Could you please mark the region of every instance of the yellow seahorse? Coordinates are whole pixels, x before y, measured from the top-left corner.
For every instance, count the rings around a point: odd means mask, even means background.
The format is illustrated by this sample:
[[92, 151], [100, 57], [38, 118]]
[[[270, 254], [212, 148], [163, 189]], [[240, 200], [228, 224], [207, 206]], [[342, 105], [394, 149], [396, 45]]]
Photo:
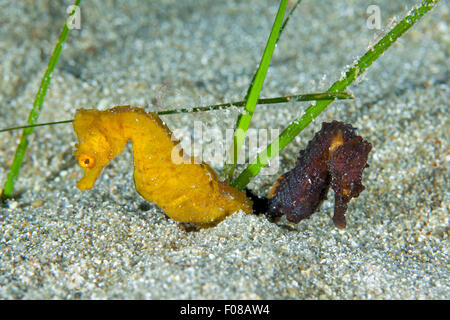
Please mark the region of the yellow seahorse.
[[113, 158], [122, 152], [128, 141], [132, 141], [133, 147], [134, 171], [134, 181], [137, 192], [148, 201], [156, 203], [168, 216], [177, 221], [195, 223], [201, 225], [213, 225], [219, 222], [232, 213], [241, 210], [247, 213], [252, 213], [252, 202], [246, 197], [244, 193], [218, 180], [216, 172], [206, 163], [195, 164], [192, 157], [188, 157], [190, 163], [173, 161], [173, 155], [179, 156], [179, 159], [186, 158], [177, 140], [173, 138], [170, 130], [155, 113], [147, 112], [140, 108], [125, 106], [119, 106], [105, 111], [79, 109], [76, 113], [73, 125], [79, 144], [74, 152], [79, 164], [84, 170], [84, 175], [77, 185], [80, 190], [91, 189], [102, 170]]

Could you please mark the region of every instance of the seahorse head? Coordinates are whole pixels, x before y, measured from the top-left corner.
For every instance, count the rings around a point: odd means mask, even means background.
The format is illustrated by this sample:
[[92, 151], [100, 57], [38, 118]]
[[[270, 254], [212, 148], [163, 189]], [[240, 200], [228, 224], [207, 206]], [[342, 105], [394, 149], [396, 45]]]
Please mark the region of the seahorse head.
[[77, 187], [81, 190], [91, 189], [102, 170], [109, 162], [114, 157], [111, 145], [105, 133], [104, 127], [102, 124], [102, 116], [100, 112], [96, 110], [85, 110], [81, 109], [77, 111], [73, 124], [73, 127], [78, 139], [78, 144], [74, 153], [80, 167], [84, 168], [84, 177], [78, 182]]

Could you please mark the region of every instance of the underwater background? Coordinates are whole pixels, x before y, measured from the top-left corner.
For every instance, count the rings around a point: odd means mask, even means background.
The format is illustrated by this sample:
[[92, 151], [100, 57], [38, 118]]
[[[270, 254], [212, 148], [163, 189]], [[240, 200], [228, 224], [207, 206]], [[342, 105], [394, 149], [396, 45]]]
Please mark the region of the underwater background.
[[[131, 147], [110, 163], [90, 192], [75, 188], [82, 173], [72, 154], [76, 140], [71, 124], [36, 128], [16, 185], [14, 198], [0, 208], [0, 299], [419, 299], [449, 299], [449, 124], [449, 63], [450, 43], [448, 2], [440, 2], [366, 71], [362, 78], [348, 88], [355, 100], [335, 101], [281, 153], [277, 174], [257, 176], [249, 186], [255, 193], [265, 196], [279, 175], [292, 168], [299, 153], [325, 121], [337, 120], [352, 124], [373, 147], [362, 180], [367, 189], [349, 203], [346, 229], [340, 231], [332, 224], [333, 192], [313, 216], [294, 225], [284, 220], [274, 224], [262, 216], [235, 213], [213, 228], [197, 229], [172, 221], [155, 205], [147, 202], [134, 190]], [[151, 111], [242, 100], [262, 54], [278, 7], [278, 1], [84, 1], [81, 5], [80, 29], [71, 30], [50, 84], [39, 122], [72, 119], [77, 108], [104, 108], [127, 104], [144, 107]], [[417, 1], [371, 1], [381, 9], [382, 29], [368, 29], [367, 1], [303, 1], [295, 11], [276, 47], [260, 97], [324, 91], [370, 46], [395, 16], [399, 20]], [[24, 124], [46, 66], [72, 1], [14, 1], [0, 3], [0, 128]], [[194, 134], [194, 121], [201, 121], [203, 130], [213, 136], [233, 127], [240, 110], [236, 109], [161, 117], [171, 129]], [[251, 127], [282, 129], [310, 105], [305, 102], [256, 107]], [[0, 133], [0, 183], [5, 181], [21, 131]], [[220, 171], [220, 163], [211, 163]]]

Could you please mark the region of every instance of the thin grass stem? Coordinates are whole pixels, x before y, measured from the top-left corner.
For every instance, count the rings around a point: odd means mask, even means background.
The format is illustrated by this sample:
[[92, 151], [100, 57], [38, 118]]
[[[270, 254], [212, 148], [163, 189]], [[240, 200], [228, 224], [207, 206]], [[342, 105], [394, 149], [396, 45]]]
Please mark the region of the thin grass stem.
[[[27, 122], [29, 125], [33, 125], [37, 120], [40, 114], [50, 81], [51, 81], [51, 77], [59, 58], [63, 47], [63, 43], [65, 42], [70, 31], [67, 22], [75, 13], [81, 2], [81, 0], [76, 0], [74, 4], [74, 8], [65, 23], [51, 57], [46, 70], [41, 81], [40, 86], [36, 94], [32, 109], [29, 114]], [[11, 196], [14, 188], [15, 182], [19, 174], [27, 148], [29, 144], [28, 138], [32, 134], [34, 129], [32, 126], [24, 129], [18, 146], [9, 172], [0, 198], [3, 200]]]
[[248, 129], [257, 103], [258, 98], [262, 88], [267, 72], [279, 35], [282, 25], [288, 1], [286, 0], [281, 0], [279, 8], [274, 22], [264, 51], [259, 66], [253, 79], [250, 85], [245, 98], [246, 102], [245, 109], [245, 113], [239, 115], [237, 121], [236, 128], [233, 137], [233, 143], [230, 150], [228, 159], [221, 174], [226, 177], [231, 181], [237, 163], [238, 155], [241, 149]]
[[[315, 93], [296, 95], [278, 97], [258, 99], [258, 104], [277, 104], [290, 102], [311, 101], [315, 101], [333, 99], [337, 99], [341, 100], [348, 99], [354, 99], [354, 95], [344, 92], [342, 93]], [[168, 115], [185, 113], [206, 112], [206, 111], [221, 110], [229, 108], [233, 106], [238, 107], [244, 107], [246, 101], [237, 101], [235, 102], [225, 103], [206, 106], [189, 108], [189, 107], [180, 109], [166, 110], [155, 112], [159, 115]], [[28, 125], [19, 126], [1, 129], [0, 132], [6, 132], [33, 127], [61, 124], [70, 123], [75, 120], [71, 119], [69, 120], [65, 120], [50, 122]]]

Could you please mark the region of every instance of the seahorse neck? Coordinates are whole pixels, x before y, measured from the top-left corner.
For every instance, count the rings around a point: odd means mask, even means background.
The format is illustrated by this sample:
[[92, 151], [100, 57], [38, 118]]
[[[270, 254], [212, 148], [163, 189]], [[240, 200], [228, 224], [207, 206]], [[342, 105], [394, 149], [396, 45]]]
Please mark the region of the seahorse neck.
[[143, 166], [158, 165], [162, 162], [166, 162], [171, 160], [171, 151], [175, 144], [171, 137], [170, 131], [164, 124], [157, 115], [153, 113], [137, 112], [134, 109], [121, 114], [120, 121], [124, 139], [131, 140], [133, 147], [133, 157], [136, 170], [137, 169], [143, 169]]

